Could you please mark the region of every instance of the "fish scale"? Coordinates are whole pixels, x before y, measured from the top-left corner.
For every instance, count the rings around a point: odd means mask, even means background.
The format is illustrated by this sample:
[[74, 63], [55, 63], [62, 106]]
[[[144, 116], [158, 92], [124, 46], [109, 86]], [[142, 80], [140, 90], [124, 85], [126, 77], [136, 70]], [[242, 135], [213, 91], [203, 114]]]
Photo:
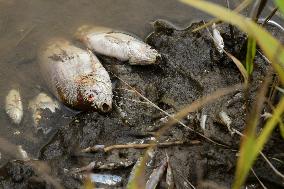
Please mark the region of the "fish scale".
[[62, 39], [51, 39], [44, 48], [41, 49], [39, 53], [39, 61], [42, 74], [49, 88], [54, 95], [65, 104], [71, 108], [80, 110], [97, 109], [104, 112], [111, 110], [112, 106], [112, 87], [109, 75], [100, 62], [92, 52], [76, 47], [66, 40]]

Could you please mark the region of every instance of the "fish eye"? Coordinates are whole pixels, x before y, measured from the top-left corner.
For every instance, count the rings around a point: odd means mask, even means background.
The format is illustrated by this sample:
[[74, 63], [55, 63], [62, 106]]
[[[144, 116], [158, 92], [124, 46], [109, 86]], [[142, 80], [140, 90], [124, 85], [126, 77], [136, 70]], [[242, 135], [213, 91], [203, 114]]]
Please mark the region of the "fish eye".
[[94, 95], [93, 94], [89, 94], [88, 97], [88, 101], [91, 102], [93, 101], [94, 97]]

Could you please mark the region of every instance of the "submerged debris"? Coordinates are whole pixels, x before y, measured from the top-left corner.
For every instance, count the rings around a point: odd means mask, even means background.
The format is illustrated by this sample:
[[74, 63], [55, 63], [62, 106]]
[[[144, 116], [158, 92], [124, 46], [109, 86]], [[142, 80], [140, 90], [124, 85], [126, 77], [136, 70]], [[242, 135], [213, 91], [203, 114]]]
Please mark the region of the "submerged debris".
[[31, 110], [32, 114], [33, 121], [36, 127], [39, 123], [42, 117], [42, 111], [46, 109], [50, 110], [53, 113], [55, 113], [56, 109], [59, 109], [60, 107], [59, 103], [55, 100], [54, 100], [46, 94], [44, 93], [39, 93], [34, 99], [29, 102], [29, 109]]
[[23, 107], [21, 98], [20, 93], [18, 89], [11, 89], [6, 97], [5, 108], [6, 113], [7, 113], [8, 117], [9, 116], [13, 123], [18, 124], [21, 122], [23, 115]]
[[97, 109], [103, 112], [109, 112], [112, 108], [112, 84], [108, 73], [94, 54], [89, 51], [84, 50], [74, 46], [64, 39], [54, 39], [49, 41], [45, 47], [39, 52], [39, 58], [41, 71], [48, 86], [55, 96], [68, 106], [72, 108], [80, 110]]
[[104, 55], [114, 57], [122, 61], [129, 61], [130, 64], [137, 65], [137, 64], [144, 65], [151, 64], [155, 63], [158, 57], [160, 57], [159, 53], [149, 45], [145, 43], [130, 35], [116, 31], [113, 31], [112, 29], [97, 27], [85, 26], [81, 26], [78, 30], [76, 37], [86, 45], [87, 47], [96, 52]]

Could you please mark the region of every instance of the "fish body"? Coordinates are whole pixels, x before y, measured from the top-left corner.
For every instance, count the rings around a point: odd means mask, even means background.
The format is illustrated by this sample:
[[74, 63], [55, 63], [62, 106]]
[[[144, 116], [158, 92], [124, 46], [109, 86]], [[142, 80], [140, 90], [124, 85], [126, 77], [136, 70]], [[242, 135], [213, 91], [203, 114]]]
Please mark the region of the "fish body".
[[32, 116], [33, 121], [36, 126], [38, 125], [42, 117], [41, 115], [43, 110], [47, 109], [51, 111], [53, 113], [55, 113], [56, 110], [60, 108], [60, 107], [59, 103], [55, 100], [54, 100], [46, 94], [44, 93], [40, 93], [33, 99], [29, 102], [29, 109], [31, 110]]
[[21, 122], [23, 115], [23, 107], [21, 98], [19, 90], [15, 89], [11, 89], [6, 97], [5, 104], [5, 110], [8, 116], [9, 116], [13, 123], [18, 124]]
[[83, 26], [79, 28], [75, 36], [90, 49], [95, 52], [104, 55], [116, 58], [122, 61], [129, 61], [130, 64], [135, 65], [141, 65], [154, 64], [159, 56], [161, 55], [149, 45], [130, 35], [122, 32], [114, 31], [110, 29], [98, 27]]
[[104, 174], [98, 174], [92, 173], [88, 175], [90, 176], [89, 177], [92, 183], [99, 183], [111, 186], [116, 185], [117, 185], [122, 182], [122, 177], [116, 175]]
[[222, 37], [215, 23], [213, 23], [212, 27], [213, 31], [213, 35], [214, 43], [216, 47], [219, 52], [220, 53], [222, 54], [224, 50], [224, 42]]
[[48, 86], [52, 93], [66, 105], [74, 109], [81, 110], [97, 109], [103, 112], [109, 112], [112, 108], [112, 84], [109, 75], [95, 55], [91, 52], [77, 47], [73, 45], [68, 41], [63, 39], [52, 39], [39, 51], [39, 62], [42, 74]]

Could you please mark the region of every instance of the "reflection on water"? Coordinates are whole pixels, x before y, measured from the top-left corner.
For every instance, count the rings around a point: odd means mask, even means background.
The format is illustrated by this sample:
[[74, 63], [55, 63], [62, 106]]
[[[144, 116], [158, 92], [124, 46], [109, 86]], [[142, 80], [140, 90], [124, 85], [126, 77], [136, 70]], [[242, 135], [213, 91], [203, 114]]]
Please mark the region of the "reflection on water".
[[[198, 19], [209, 18], [202, 13], [181, 4], [174, 0], [79, 0], [22, 0], [18, 1], [14, 0], [0, 0], [0, 105], [1, 109], [0, 114], [0, 137], [7, 139], [11, 144], [21, 145], [30, 154], [36, 155], [38, 150], [47, 140], [51, 136], [46, 136], [36, 133], [30, 118], [31, 116], [28, 107], [28, 102], [42, 91], [49, 94], [44, 84], [41, 79], [37, 63], [36, 54], [38, 47], [45, 39], [56, 36], [63, 36], [66, 38], [71, 38], [74, 31], [82, 24], [87, 24], [100, 25], [130, 32], [142, 38], [144, 38], [151, 30], [151, 22], [159, 18], [167, 19], [180, 26], [184, 26], [193, 21]], [[24, 107], [24, 116], [21, 124], [17, 126], [12, 124], [5, 113], [4, 108], [5, 97], [11, 88], [18, 88], [21, 94]], [[46, 127], [52, 127], [54, 131], [63, 124], [67, 124], [71, 119], [72, 112], [65, 110], [47, 121]], [[2, 163], [10, 157], [2, 152]], [[239, 1], [234, 1], [232, 4]]]

